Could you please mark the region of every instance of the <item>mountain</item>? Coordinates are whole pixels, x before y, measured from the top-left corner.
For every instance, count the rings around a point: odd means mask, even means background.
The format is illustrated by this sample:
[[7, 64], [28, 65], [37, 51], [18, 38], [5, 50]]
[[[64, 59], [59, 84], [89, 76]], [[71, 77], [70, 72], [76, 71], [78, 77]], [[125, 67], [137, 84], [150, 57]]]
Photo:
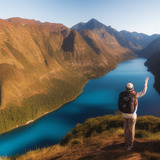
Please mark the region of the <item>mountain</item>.
[[90, 30], [94, 30], [95, 28], [100, 29], [104, 27], [105, 25], [95, 19], [92, 19], [90, 20], [86, 23], [84, 23], [82, 22], [75, 25], [70, 29], [80, 31], [84, 29]]
[[110, 70], [112, 64], [107, 62], [105, 58], [104, 60], [100, 55], [97, 55], [94, 51], [86, 42], [83, 38], [77, 31], [69, 30], [65, 30], [63, 31], [62, 32], [63, 38], [62, 49], [64, 54], [62, 55], [63, 59], [68, 66], [74, 70], [82, 72], [82, 68], [83, 68], [83, 74], [91, 78], [99, 76], [97, 75], [103, 73], [108, 70]]
[[1, 56], [0, 63], [1, 69], [0, 69], [1, 95], [1, 108], [5, 108], [8, 104], [13, 102], [15, 104], [21, 104], [23, 98], [29, 97], [36, 94], [47, 92], [46, 85], [52, 84], [51, 80], [53, 75], [49, 73], [54, 69], [54, 72], [58, 72], [64, 71], [62, 64], [58, 59], [58, 55], [53, 55], [61, 46], [60, 37], [63, 37], [59, 32], [67, 28], [61, 24], [51, 24], [47, 23], [43, 24], [34, 20], [30, 20], [17, 18], [12, 18], [7, 20], [0, 20], [0, 58]]
[[13, 103], [20, 105], [23, 99], [31, 96], [37, 94], [49, 92], [45, 85], [54, 86], [52, 83], [52, 79], [59, 78], [59, 74], [63, 77], [64, 73], [68, 72], [70, 70], [75, 71], [79, 70], [83, 74], [99, 74], [101, 70], [105, 70], [108, 64], [93, 51], [83, 39], [79, 33], [75, 31], [72, 31], [63, 25], [61, 24], [42, 23], [38, 21], [18, 18], [11, 18], [7, 20], [0, 20], [0, 57], [1, 55], [0, 64], [1, 67], [0, 71], [0, 75], [1, 89], [2, 94], [1, 99], [1, 108], [5, 108], [6, 104]]
[[71, 28], [73, 30], [82, 31], [83, 29], [88, 30], [95, 32], [97, 31], [95, 30], [99, 30], [103, 32], [102, 35], [102, 37], [105, 37], [105, 32], [106, 32], [112, 36], [114, 36], [118, 42], [118, 43], [124, 47], [130, 47], [130, 46], [127, 40], [120, 34], [119, 33], [118, 31], [114, 29], [110, 26], [107, 26], [103, 24], [95, 19], [92, 19], [90, 20], [86, 23], [79, 23]]
[[160, 80], [159, 82], [160, 77], [159, 72], [160, 74], [160, 64], [159, 66], [160, 58], [160, 38], [158, 38], [156, 39], [150, 43], [147, 47], [142, 50], [141, 50], [139, 55], [142, 57], [147, 58], [147, 60], [145, 64], [148, 68], [149, 71], [154, 75], [155, 79], [155, 81], [154, 86], [158, 93], [160, 94]]
[[108, 61], [113, 60], [116, 62], [118, 61], [118, 62], [122, 61], [127, 58], [128, 54], [129, 55], [132, 57], [136, 56], [135, 55], [134, 52], [130, 49], [131, 47], [126, 39], [116, 30], [101, 23], [95, 19], [92, 19], [86, 23], [80, 23], [72, 27], [71, 29], [74, 30], [78, 31], [84, 39], [88, 44], [96, 53], [97, 54], [101, 56]]
[[147, 47], [142, 50], [141, 51], [139, 55], [148, 59], [150, 57], [155, 53], [160, 51], [160, 37], [156, 39], [150, 43]]
[[[99, 22], [91, 19], [89, 26], [94, 30], [82, 30], [80, 34], [78, 31], [72, 30], [62, 24], [50, 23], [42, 23], [38, 21], [18, 18], [11, 18], [6, 20], [0, 19], [0, 109], [0, 129], [1, 133], [11, 129], [12, 128], [25, 124], [45, 114], [54, 110], [77, 97], [82, 91], [82, 89], [89, 79], [93, 78], [97, 78], [105, 74], [116, 67], [119, 62], [130, 59], [135, 57], [135, 55], [130, 49], [125, 46], [125, 39], [119, 35], [117, 31], [111, 28], [107, 28]], [[81, 24], [82, 27], [85, 24]]]
[[130, 45], [135, 49], [138, 50], [145, 49], [143, 48], [147, 47], [148, 44], [151, 43], [151, 42], [159, 37], [160, 37], [160, 35], [158, 34], [154, 34], [150, 36], [146, 35], [146, 34], [134, 32], [130, 32], [123, 30], [124, 31], [120, 31], [120, 34], [128, 40]]
[[159, 75], [160, 71], [160, 64], [159, 66], [160, 58], [160, 50], [154, 54], [149, 58], [145, 64], [148, 68], [148, 69], [155, 77], [155, 81], [154, 86], [158, 93], [160, 94], [160, 73]]

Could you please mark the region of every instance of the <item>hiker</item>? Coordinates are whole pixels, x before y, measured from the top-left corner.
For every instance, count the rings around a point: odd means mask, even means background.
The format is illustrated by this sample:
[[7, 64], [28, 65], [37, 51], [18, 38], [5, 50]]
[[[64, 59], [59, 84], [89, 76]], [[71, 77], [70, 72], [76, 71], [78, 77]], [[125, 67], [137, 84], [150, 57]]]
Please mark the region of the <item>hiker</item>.
[[127, 150], [131, 150], [133, 148], [133, 144], [135, 136], [135, 127], [137, 116], [138, 101], [138, 97], [139, 98], [145, 95], [147, 90], [147, 86], [149, 78], [148, 76], [145, 80], [144, 87], [144, 89], [140, 92], [138, 92], [134, 91], [134, 85], [131, 83], [130, 82], [126, 84], [126, 89], [125, 91], [120, 93], [119, 98], [118, 105], [119, 103], [119, 110], [121, 111], [124, 118], [124, 136], [127, 149]]

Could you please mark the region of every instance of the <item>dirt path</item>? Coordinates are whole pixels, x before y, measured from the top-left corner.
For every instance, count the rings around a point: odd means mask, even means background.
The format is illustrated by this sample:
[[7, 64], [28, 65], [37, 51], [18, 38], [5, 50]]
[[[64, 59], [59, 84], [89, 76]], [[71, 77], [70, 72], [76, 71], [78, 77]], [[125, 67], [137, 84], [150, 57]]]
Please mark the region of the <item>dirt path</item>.
[[100, 137], [95, 137], [88, 139], [85, 140], [83, 144], [79, 144], [71, 146], [68, 150], [62, 153], [58, 153], [60, 154], [55, 157], [53, 157], [49, 160], [54, 160], [115, 160], [140, 160], [142, 159], [141, 154], [142, 153], [138, 152], [134, 149], [131, 151], [127, 151], [123, 140], [123, 135], [117, 135], [112, 137], [108, 137], [104, 135]]
[[[28, 156], [23, 159], [27, 160], [79, 160], [160, 160], [160, 142], [158, 141], [147, 141], [139, 139], [135, 139], [135, 142], [134, 147], [131, 151], [127, 151], [126, 147], [125, 149], [124, 139], [122, 134], [114, 134], [109, 136], [105, 134], [102, 134], [95, 137], [84, 139], [81, 143], [81, 140], [78, 144], [72, 143], [70, 143], [67, 147], [63, 147], [59, 146], [57, 148], [51, 147], [50, 149], [42, 150], [39, 152], [32, 153], [28, 155]], [[22, 157], [19, 157], [18, 160], [22, 160]]]

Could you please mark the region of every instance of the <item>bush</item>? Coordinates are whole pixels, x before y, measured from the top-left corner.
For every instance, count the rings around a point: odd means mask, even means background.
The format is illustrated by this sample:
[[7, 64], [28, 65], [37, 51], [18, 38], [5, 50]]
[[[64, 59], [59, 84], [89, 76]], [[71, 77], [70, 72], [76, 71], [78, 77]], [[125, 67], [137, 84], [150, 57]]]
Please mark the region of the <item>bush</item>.
[[[123, 130], [123, 117], [120, 115], [105, 115], [105, 116], [87, 119], [83, 124], [78, 124], [73, 128], [71, 132], [70, 132], [62, 139], [61, 144], [61, 145], [65, 145], [71, 140], [75, 138], [84, 138], [96, 136], [96, 135], [105, 131], [107, 131], [106, 130], [114, 133], [116, 130], [122, 128]], [[151, 133], [160, 132], [160, 118], [155, 117], [151, 116], [144, 116], [138, 118], [136, 126], [136, 137], [140, 138], [144, 138], [148, 137], [152, 135]]]
[[152, 116], [141, 116], [143, 117], [138, 117], [137, 123], [136, 126], [137, 129], [145, 130], [151, 132], [156, 133], [154, 132], [159, 132], [160, 130], [160, 118], [159, 118]]
[[151, 133], [147, 131], [143, 130], [136, 130], [135, 137], [138, 138], [146, 138], [150, 137]]
[[118, 128], [123, 127], [123, 117], [119, 115], [114, 116], [112, 115], [105, 115], [105, 116], [93, 118], [88, 119], [82, 124], [80, 124], [80, 123], [75, 126], [76, 127], [64, 137], [61, 142], [61, 145], [66, 145], [71, 139], [78, 138], [84, 138], [96, 136], [97, 134], [102, 132], [111, 128]]
[[70, 147], [72, 147], [77, 144], [83, 144], [83, 138], [75, 138], [71, 140], [68, 145]]

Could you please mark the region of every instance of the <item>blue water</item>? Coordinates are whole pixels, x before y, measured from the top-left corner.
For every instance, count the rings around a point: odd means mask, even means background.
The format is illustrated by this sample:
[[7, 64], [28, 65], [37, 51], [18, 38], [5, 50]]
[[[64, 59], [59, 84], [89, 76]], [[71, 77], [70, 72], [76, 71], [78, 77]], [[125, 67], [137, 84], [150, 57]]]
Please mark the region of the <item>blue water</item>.
[[36, 121], [28, 126], [24, 126], [7, 133], [0, 135], [0, 156], [9, 156], [24, 153], [29, 150], [51, 145], [60, 142], [63, 136], [77, 124], [85, 121], [85, 119], [92, 117], [105, 115], [114, 113], [118, 108], [117, 103], [119, 93], [125, 89], [125, 84], [130, 81], [134, 83], [136, 91], [140, 91], [143, 89], [145, 77], [148, 76], [149, 78], [148, 89], [147, 93], [143, 98], [139, 99], [138, 115], [153, 115], [159, 117], [160, 109], [160, 97], [153, 87], [154, 79], [153, 75], [147, 71], [147, 69], [144, 65], [145, 59], [138, 58], [133, 60], [127, 61], [119, 64], [117, 68], [101, 78], [94, 80], [90, 80], [84, 88], [82, 94], [75, 100], [65, 105], [56, 111], [45, 116]]

